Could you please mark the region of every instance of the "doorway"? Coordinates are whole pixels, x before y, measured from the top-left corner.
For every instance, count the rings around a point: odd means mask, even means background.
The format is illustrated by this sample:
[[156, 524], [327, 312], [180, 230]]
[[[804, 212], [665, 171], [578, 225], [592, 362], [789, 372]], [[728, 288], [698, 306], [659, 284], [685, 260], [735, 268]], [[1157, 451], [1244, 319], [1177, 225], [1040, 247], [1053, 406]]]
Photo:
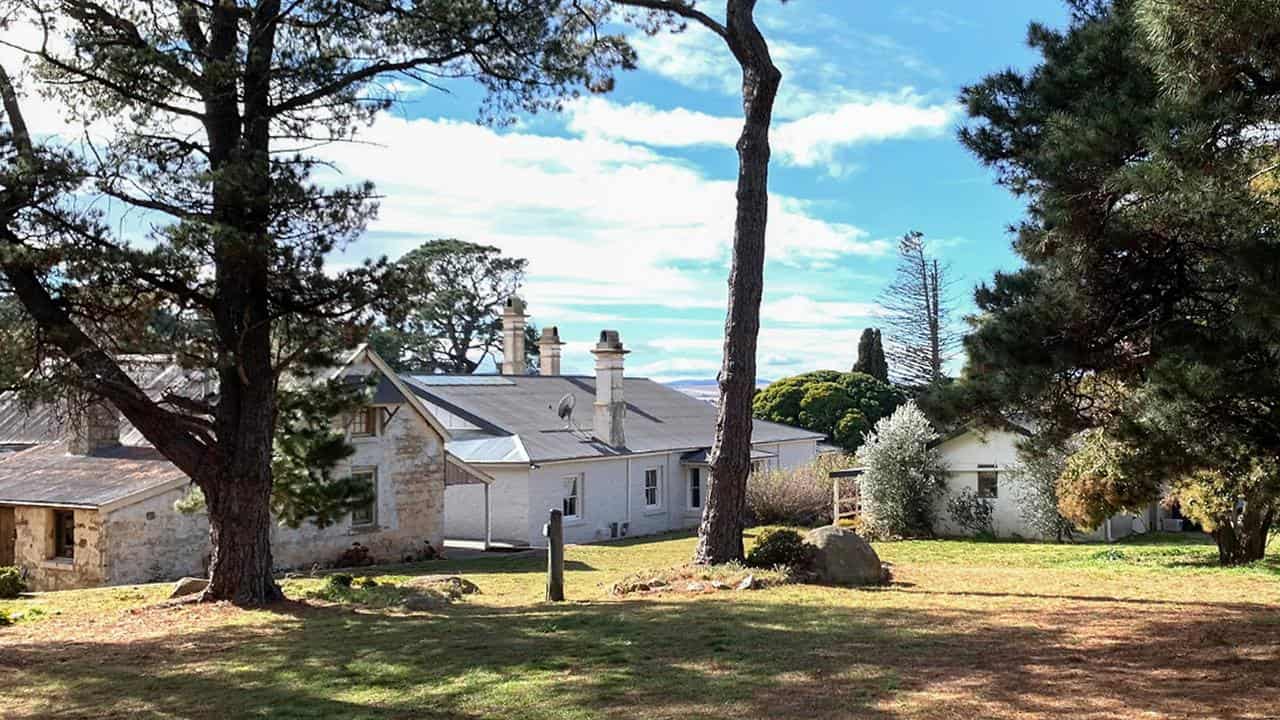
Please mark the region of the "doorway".
[[16, 534], [15, 507], [0, 507], [0, 567], [11, 566], [15, 564], [16, 556]]

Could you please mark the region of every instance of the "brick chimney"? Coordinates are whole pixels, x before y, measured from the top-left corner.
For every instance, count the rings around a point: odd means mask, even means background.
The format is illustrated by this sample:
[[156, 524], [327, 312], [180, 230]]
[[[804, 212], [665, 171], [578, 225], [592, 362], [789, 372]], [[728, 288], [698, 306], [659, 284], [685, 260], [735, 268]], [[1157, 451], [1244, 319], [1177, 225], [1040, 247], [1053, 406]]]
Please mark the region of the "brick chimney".
[[539, 351], [540, 374], [546, 376], [557, 376], [561, 374], [561, 357], [563, 344], [560, 339], [557, 326], [543, 327], [538, 343]]
[[521, 297], [512, 295], [506, 302], [502, 315], [504, 356], [501, 370], [503, 375], [527, 375], [528, 367], [525, 355], [525, 335], [528, 316], [526, 314], [526, 303]]
[[596, 400], [594, 404], [594, 419], [593, 428], [596, 439], [613, 448], [626, 447], [625, 424], [626, 406], [624, 396], [624, 357], [630, 352], [625, 350], [620, 340], [618, 331], [603, 330], [599, 342], [592, 352], [596, 357]]
[[73, 409], [74, 416], [69, 424], [69, 453], [76, 455], [91, 455], [97, 452], [120, 445], [119, 425], [120, 421], [117, 411], [105, 400], [93, 399], [82, 407]]

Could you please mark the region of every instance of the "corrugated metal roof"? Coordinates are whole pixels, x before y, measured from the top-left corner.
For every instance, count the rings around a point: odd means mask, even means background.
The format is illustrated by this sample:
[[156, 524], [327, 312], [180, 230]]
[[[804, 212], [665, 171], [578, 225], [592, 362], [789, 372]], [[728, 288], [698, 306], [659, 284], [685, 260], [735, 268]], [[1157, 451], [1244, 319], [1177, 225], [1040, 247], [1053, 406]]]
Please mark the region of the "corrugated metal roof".
[[[470, 420], [492, 437], [518, 436], [531, 463], [707, 448], [714, 442], [716, 407], [656, 382], [642, 378], [625, 378], [624, 393], [627, 403], [626, 448], [612, 448], [591, 438], [592, 408], [595, 398], [595, 379], [591, 377], [561, 376], [503, 376], [506, 384], [423, 384], [418, 376], [405, 376], [408, 386], [428, 403]], [[821, 438], [813, 432], [756, 420], [752, 442], [760, 443]], [[563, 396], [574, 395], [576, 402], [575, 428], [568, 428], [554, 411]], [[507, 459], [477, 457], [475, 453], [467, 454], [467, 462], [512, 462]], [[448, 445], [453, 452], [456, 442]]]
[[99, 507], [187, 477], [156, 450], [146, 447], [117, 447], [88, 456], [69, 455], [65, 443], [41, 445], [9, 455], [0, 462], [0, 504], [28, 504], [82, 507]]
[[[0, 393], [0, 445], [13, 444], [41, 444], [57, 442], [63, 439], [68, 432], [65, 408], [56, 403], [27, 404], [15, 392]], [[167, 393], [190, 397], [204, 397], [208, 388], [204, 372], [184, 369], [163, 356], [133, 356], [122, 361], [122, 367], [151, 398], [158, 399]], [[148, 445], [147, 441], [127, 420], [120, 418], [120, 440], [123, 445], [132, 446]]]

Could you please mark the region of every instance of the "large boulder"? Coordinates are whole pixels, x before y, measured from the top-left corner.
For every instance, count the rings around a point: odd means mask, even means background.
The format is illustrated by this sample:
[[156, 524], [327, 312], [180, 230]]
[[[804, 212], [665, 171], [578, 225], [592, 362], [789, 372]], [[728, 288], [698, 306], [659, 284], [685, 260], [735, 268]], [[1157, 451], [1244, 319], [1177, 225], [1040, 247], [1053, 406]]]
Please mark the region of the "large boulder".
[[878, 585], [884, 582], [884, 571], [880, 559], [870, 544], [851, 530], [835, 526], [825, 526], [811, 531], [804, 537], [806, 542], [816, 547], [814, 568], [821, 582], [842, 585]]
[[177, 581], [174, 586], [169, 597], [175, 599], [186, 597], [204, 592], [210, 584], [208, 579], [186, 577]]

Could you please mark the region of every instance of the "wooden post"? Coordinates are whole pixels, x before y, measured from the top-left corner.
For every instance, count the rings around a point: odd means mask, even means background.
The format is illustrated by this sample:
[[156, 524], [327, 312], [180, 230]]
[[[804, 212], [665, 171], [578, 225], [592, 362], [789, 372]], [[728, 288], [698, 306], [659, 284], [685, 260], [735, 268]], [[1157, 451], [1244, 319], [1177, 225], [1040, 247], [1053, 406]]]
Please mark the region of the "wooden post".
[[547, 602], [557, 602], [564, 601], [564, 550], [563, 527], [563, 511], [559, 509], [551, 509], [549, 522], [546, 528], [545, 534], [548, 540], [548, 571], [546, 597]]
[[833, 499], [833, 513], [832, 526], [839, 526], [841, 517], [841, 477], [832, 475]]
[[484, 483], [483, 487], [484, 503], [484, 516], [485, 534], [483, 548], [486, 552], [491, 549], [492, 541], [490, 487], [489, 483]]

